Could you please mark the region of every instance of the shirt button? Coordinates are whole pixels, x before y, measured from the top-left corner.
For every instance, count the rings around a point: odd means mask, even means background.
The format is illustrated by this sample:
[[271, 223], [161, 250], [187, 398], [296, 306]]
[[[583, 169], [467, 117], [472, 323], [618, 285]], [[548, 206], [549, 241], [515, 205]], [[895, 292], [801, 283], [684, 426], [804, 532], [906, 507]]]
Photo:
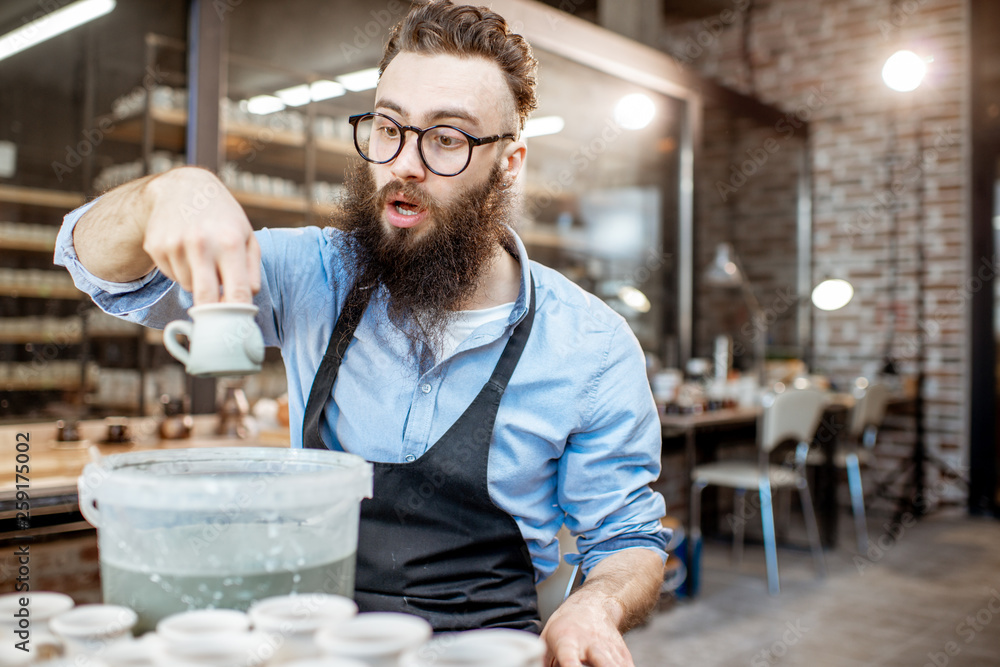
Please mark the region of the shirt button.
[[405, 456], [405, 461], [410, 462], [414, 462], [416, 458], [413, 454], [409, 454]]
[[432, 388], [430, 384], [426, 383], [420, 386], [420, 388], [422, 392], [426, 394], [431, 392]]

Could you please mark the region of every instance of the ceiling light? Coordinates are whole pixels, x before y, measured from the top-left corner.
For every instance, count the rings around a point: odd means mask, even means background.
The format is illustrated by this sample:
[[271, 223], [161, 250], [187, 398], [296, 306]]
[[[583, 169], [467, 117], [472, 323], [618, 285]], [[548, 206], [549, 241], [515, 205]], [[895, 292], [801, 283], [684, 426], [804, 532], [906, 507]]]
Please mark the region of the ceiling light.
[[853, 287], [848, 281], [841, 279], [827, 279], [817, 285], [812, 292], [811, 298], [814, 305], [821, 310], [833, 311], [844, 307], [852, 300], [854, 293]]
[[887, 86], [896, 91], [907, 92], [914, 90], [920, 85], [927, 71], [927, 62], [912, 51], [903, 50], [895, 53], [886, 61], [882, 71], [882, 77]]
[[116, 0], [81, 0], [47, 14], [16, 29], [0, 37], [0, 60], [4, 59], [110, 12], [116, 7]]
[[379, 72], [378, 68], [371, 68], [346, 74], [336, 77], [336, 80], [344, 86], [348, 90], [354, 92], [358, 92], [376, 88], [379, 80]]
[[312, 101], [310, 87], [306, 84], [303, 84], [276, 91], [275, 95], [286, 105], [296, 107], [305, 105]]
[[618, 290], [617, 295], [626, 305], [640, 313], [647, 313], [651, 308], [651, 304], [648, 298], [643, 292], [631, 285], [623, 285]]
[[653, 100], [645, 94], [639, 93], [625, 95], [617, 104], [614, 111], [614, 118], [621, 127], [632, 130], [639, 130], [648, 126], [654, 118], [656, 109]]
[[247, 103], [247, 111], [253, 114], [264, 115], [283, 110], [285, 107], [285, 103], [277, 97], [269, 95], [259, 95], [250, 98]]
[[563, 118], [559, 116], [547, 116], [529, 119], [526, 123], [522, 135], [523, 138], [527, 138], [555, 134], [561, 132], [565, 126], [565, 122]]
[[320, 80], [312, 83], [310, 87], [311, 93], [311, 97], [313, 101], [320, 101], [344, 95], [346, 91], [345, 87], [341, 84], [334, 81], [326, 80]]

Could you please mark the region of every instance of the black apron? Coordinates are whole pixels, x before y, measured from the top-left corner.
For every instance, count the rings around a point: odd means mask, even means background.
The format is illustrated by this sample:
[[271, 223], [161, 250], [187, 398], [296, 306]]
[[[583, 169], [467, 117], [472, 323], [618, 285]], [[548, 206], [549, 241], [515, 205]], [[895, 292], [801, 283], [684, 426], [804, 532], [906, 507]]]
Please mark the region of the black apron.
[[[489, 450], [500, 401], [530, 333], [535, 309], [535, 289], [531, 280], [528, 313], [515, 328], [491, 376], [468, 408], [438, 441], [418, 459], [410, 463], [374, 463], [373, 498], [362, 501], [357, 561], [355, 599], [361, 611], [398, 611], [427, 618], [436, 631], [458, 631], [487, 627], [504, 627], [541, 632], [533, 565], [522, 535], [514, 519], [491, 501], [487, 484]], [[349, 295], [311, 389], [304, 417], [303, 448], [328, 449], [321, 439], [319, 426], [342, 360], [369, 299], [369, 291], [355, 287]]]

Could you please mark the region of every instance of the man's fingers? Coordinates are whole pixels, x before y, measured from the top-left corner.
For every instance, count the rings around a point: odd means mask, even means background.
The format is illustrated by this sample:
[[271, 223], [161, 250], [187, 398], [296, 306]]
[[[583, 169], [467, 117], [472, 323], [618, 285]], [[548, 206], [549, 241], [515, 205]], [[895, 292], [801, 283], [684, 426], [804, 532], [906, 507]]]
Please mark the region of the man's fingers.
[[586, 656], [587, 662], [586, 664], [592, 667], [635, 667], [628, 650], [617, 647], [608, 648], [603, 646], [595, 647], [592, 646]]
[[261, 251], [255, 235], [251, 233], [248, 238], [247, 245], [247, 270], [249, 281], [251, 291], [255, 294], [259, 292], [261, 288], [261, 268], [260, 264], [261, 258]]
[[204, 262], [199, 262], [191, 267], [193, 284], [192, 291], [193, 298], [195, 305], [207, 303], [215, 303], [219, 301], [219, 282], [217, 273], [215, 268], [212, 264]]
[[580, 659], [579, 652], [579, 648], [575, 642], [563, 642], [555, 648], [555, 665], [558, 667], [582, 667], [583, 665]]
[[173, 280], [179, 284], [185, 290], [192, 291], [193, 287], [193, 276], [187, 259], [181, 251], [167, 254], [164, 260], [165, 264], [169, 267], [169, 272]]
[[240, 303], [248, 303], [252, 301], [252, 296], [247, 257], [242, 241], [237, 247], [224, 246], [219, 260], [219, 273], [222, 279], [223, 291], [223, 300], [227, 302]]

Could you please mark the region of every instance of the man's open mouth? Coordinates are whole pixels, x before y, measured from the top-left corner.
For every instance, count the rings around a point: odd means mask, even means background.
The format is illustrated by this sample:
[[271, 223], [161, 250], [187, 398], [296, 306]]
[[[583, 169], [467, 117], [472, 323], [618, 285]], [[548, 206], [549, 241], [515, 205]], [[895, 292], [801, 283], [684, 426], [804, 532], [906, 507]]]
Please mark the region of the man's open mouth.
[[402, 215], [417, 215], [420, 209], [418, 205], [402, 200], [395, 200], [393, 204], [397, 212]]

